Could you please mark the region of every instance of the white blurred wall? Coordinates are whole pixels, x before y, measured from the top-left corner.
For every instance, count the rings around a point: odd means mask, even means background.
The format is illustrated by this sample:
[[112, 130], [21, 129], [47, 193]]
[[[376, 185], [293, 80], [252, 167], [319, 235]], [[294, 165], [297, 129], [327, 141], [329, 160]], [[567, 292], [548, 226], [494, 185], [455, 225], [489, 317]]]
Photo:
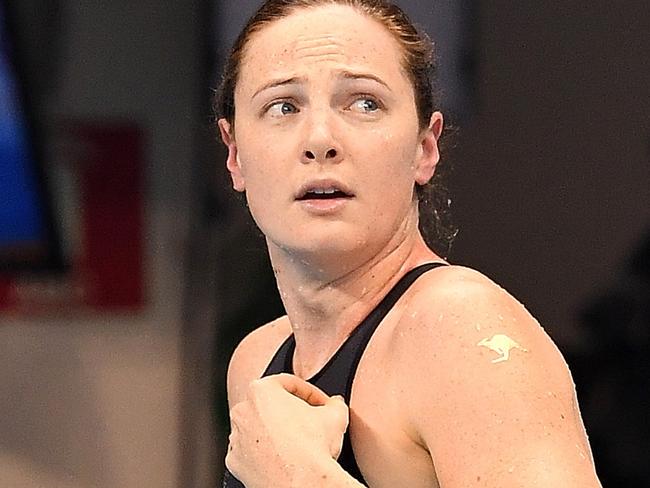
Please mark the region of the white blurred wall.
[[[145, 273], [148, 305], [142, 313], [127, 315], [46, 317], [37, 319], [0, 316], [0, 488], [92, 488], [173, 487], [178, 485], [180, 449], [180, 387], [184, 254], [188, 238], [190, 172], [199, 102], [198, 12], [194, 0], [84, 1], [61, 0], [63, 35], [58, 46], [57, 80], [51, 80], [54, 92], [48, 95], [48, 112], [55, 123], [58, 116], [95, 120], [125, 120], [138, 122], [145, 133], [147, 168]], [[39, 9], [39, 1], [32, 0], [31, 9]]]

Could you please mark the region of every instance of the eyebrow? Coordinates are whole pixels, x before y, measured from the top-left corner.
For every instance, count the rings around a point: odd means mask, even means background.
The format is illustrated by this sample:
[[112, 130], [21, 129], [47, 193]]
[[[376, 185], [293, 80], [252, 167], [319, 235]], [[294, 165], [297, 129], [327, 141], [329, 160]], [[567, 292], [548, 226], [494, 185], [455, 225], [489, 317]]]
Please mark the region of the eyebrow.
[[386, 82], [385, 82], [380, 78], [374, 75], [367, 73], [356, 73], [348, 71], [342, 71], [340, 77], [350, 80], [369, 80], [374, 81], [380, 84], [386, 88], [390, 91], [392, 91]]
[[255, 98], [262, 92], [269, 89], [287, 85], [298, 84], [304, 82], [304, 78], [300, 77], [291, 77], [293, 78], [275, 80], [271, 81], [260, 88], [255, 92], [251, 98]]
[[[301, 77], [293, 77], [284, 79], [273, 80], [259, 88], [253, 95], [251, 98], [255, 98], [261, 93], [266, 90], [283, 86], [305, 83], [305, 78]], [[348, 71], [341, 71], [338, 77], [348, 80], [370, 80], [379, 83], [390, 91], [392, 91], [388, 85], [380, 78], [374, 75], [367, 73], [356, 73]]]

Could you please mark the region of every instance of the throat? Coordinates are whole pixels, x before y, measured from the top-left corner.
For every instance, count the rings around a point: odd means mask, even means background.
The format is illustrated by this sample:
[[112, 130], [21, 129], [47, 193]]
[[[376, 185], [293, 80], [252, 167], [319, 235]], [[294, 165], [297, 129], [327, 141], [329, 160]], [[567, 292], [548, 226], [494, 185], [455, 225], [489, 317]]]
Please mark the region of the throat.
[[369, 304], [363, 300], [352, 299], [344, 294], [340, 294], [340, 290], [328, 290], [327, 297], [324, 302], [319, 302], [320, 308], [316, 311], [313, 306], [303, 307], [287, 307], [295, 341], [295, 348], [293, 356], [293, 366], [294, 374], [304, 379], [309, 379], [320, 371], [328, 363], [363, 320], [368, 313]]
[[349, 336], [380, 302], [405, 272], [424, 260], [431, 261], [437, 257], [422, 242], [420, 250], [415, 249], [410, 239], [403, 238], [378, 254], [354, 266], [339, 266], [341, 259], [335, 263], [312, 261], [313, 256], [298, 256], [279, 246], [269, 243], [269, 251], [281, 297], [296, 341], [293, 362], [295, 374], [304, 378], [318, 372], [336, 352]]

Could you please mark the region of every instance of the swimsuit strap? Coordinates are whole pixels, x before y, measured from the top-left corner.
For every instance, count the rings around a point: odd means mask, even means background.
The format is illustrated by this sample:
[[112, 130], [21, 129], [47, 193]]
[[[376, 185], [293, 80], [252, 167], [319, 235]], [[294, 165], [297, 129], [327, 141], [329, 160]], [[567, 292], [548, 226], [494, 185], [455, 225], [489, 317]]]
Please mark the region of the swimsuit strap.
[[[307, 381], [318, 387], [330, 396], [337, 395], [343, 396], [346, 403], [350, 405], [352, 386], [360, 360], [373, 334], [381, 322], [394, 306], [399, 299], [420, 275], [432, 269], [445, 265], [445, 263], [427, 263], [416, 267], [408, 272], [400, 279], [380, 302], [352, 332], [346, 340], [320, 371]], [[293, 356], [295, 348], [295, 338], [292, 333], [281, 345], [262, 376], [267, 376], [280, 373], [288, 373], [293, 374]], [[345, 471], [362, 483], [366, 483], [356, 461], [352, 447], [348, 428], [344, 435], [342, 450], [337, 461]], [[223, 486], [229, 488], [238, 488], [243, 486], [227, 471]]]
[[[374, 332], [383, 319], [406, 291], [421, 275], [430, 270], [447, 264], [437, 262], [419, 265], [406, 273], [400, 279], [380, 302], [352, 332], [326, 364], [313, 376], [307, 381], [313, 384], [331, 383], [327, 378], [331, 375], [336, 383], [340, 383], [340, 372], [342, 368], [349, 373], [348, 380], [342, 392], [340, 387], [333, 389], [337, 391], [330, 394], [327, 387], [324, 391], [330, 395], [342, 395], [349, 403], [352, 384], [361, 356]], [[267, 376], [279, 373], [285, 373], [294, 374], [293, 365], [293, 356], [296, 344], [294, 334], [291, 334], [281, 345], [272, 359], [262, 376]], [[335, 374], [328, 374], [334, 363], [337, 367]], [[342, 361], [346, 364], [341, 364], [341, 356], [347, 357]]]

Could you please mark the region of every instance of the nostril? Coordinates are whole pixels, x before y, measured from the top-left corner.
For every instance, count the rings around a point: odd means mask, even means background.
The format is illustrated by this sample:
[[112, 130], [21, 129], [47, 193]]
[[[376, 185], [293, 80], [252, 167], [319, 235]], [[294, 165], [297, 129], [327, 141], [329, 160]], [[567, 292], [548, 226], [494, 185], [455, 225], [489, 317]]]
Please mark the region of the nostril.
[[336, 150], [334, 149], [330, 149], [326, 154], [326, 158], [335, 158], [337, 154]]
[[306, 151], [305, 154], [305, 156], [309, 159], [315, 159], [315, 155], [310, 151]]

